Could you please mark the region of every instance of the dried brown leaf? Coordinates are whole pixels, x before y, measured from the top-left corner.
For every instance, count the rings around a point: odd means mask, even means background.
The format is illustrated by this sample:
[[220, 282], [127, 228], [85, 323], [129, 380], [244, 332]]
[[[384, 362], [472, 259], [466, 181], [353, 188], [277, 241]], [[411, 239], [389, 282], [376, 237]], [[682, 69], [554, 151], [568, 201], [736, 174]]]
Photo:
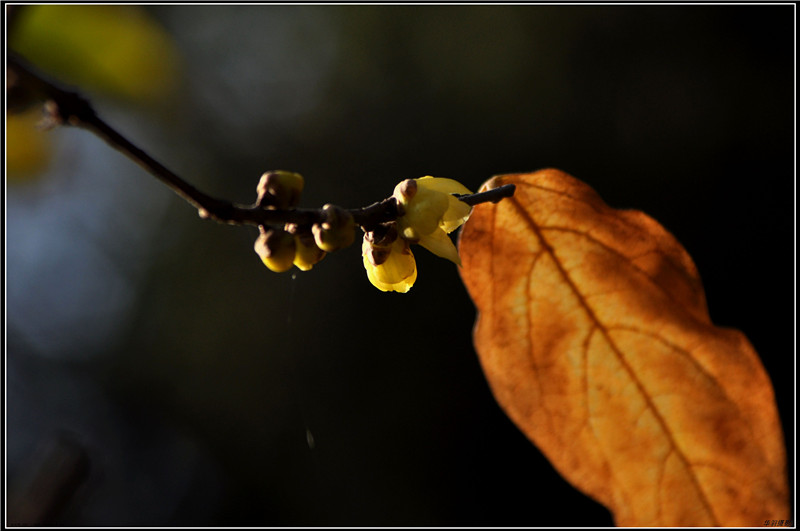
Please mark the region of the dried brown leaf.
[[556, 169], [494, 177], [484, 186], [517, 185], [515, 198], [477, 206], [459, 238], [463, 279], [478, 310], [474, 341], [484, 372], [501, 407], [569, 482], [611, 510], [618, 526], [759, 526], [766, 520], [789, 518], [784, 442], [771, 383], [753, 347], [740, 331], [715, 327], [708, 316], [703, 289], [696, 268], [683, 247], [657, 222], [641, 212], [611, 209], [589, 186]]

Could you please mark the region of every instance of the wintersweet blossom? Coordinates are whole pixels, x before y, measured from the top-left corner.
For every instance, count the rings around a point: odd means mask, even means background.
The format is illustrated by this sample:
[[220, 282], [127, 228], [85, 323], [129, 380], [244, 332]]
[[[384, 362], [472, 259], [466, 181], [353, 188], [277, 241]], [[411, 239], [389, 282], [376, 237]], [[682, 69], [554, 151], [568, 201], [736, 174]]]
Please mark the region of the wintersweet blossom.
[[384, 227], [380, 236], [373, 232], [366, 233], [362, 247], [363, 262], [369, 279], [374, 286], [383, 291], [408, 292], [415, 282], [417, 275], [415, 260], [410, 248], [410, 243], [418, 243], [435, 254], [461, 265], [457, 250], [448, 235], [466, 221], [472, 208], [451, 194], [470, 194], [469, 190], [455, 180], [427, 176], [417, 179], [407, 179], [396, 186], [393, 194], [403, 214], [395, 222]]
[[415, 282], [417, 275], [415, 260], [407, 241], [398, 237], [392, 242], [387, 245], [382, 245], [372, 242], [366, 234], [362, 246], [363, 262], [370, 282], [381, 291], [396, 291], [402, 293], [408, 292]]
[[401, 237], [413, 243], [418, 243], [433, 253], [460, 265], [460, 260], [456, 247], [447, 235], [463, 224], [469, 216], [472, 208], [451, 194], [471, 194], [469, 190], [457, 181], [450, 179], [427, 176], [417, 179], [407, 179], [396, 186], [393, 195], [406, 213], [397, 220], [398, 230]]

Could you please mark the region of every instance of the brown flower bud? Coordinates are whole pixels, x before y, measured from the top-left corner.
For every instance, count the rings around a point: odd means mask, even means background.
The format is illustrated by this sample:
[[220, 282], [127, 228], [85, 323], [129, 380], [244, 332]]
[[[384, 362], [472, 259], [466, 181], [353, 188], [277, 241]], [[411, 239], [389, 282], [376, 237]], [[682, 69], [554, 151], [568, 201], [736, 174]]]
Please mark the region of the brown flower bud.
[[298, 204], [304, 185], [303, 177], [299, 174], [286, 171], [278, 170], [274, 171], [266, 172], [262, 175], [257, 187], [257, 191], [258, 195], [256, 203], [260, 206], [281, 209], [293, 208]]
[[417, 183], [415, 179], [406, 179], [398, 184], [395, 188], [393, 194], [399, 205], [403, 205], [413, 198], [417, 192]]
[[355, 236], [354, 232], [355, 226], [353, 218], [351, 214], [345, 210], [335, 205], [327, 204], [323, 206], [323, 222], [313, 225], [312, 230], [317, 246], [324, 251], [329, 252], [349, 246], [353, 243]]
[[260, 227], [261, 233], [255, 242], [254, 249], [261, 258], [262, 262], [271, 270], [278, 273], [288, 271], [293, 265], [296, 253], [296, 246], [295, 237], [283, 229], [270, 228], [265, 230], [264, 226]]

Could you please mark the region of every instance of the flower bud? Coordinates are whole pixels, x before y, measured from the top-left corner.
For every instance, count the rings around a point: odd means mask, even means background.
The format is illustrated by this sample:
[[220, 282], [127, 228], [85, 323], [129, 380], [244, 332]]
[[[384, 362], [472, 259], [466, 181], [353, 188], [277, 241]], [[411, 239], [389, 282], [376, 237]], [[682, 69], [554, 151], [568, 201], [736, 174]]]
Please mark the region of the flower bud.
[[303, 177], [299, 174], [286, 171], [279, 170], [275, 171], [266, 172], [262, 175], [257, 187], [257, 205], [264, 207], [271, 207], [279, 209], [293, 208], [298, 204], [304, 185]]
[[261, 233], [255, 242], [254, 249], [261, 258], [262, 262], [271, 270], [278, 273], [288, 271], [293, 265], [296, 253], [296, 243], [293, 235], [282, 229], [277, 229], [273, 228], [267, 229], [260, 227]]
[[417, 183], [415, 179], [407, 179], [397, 184], [394, 190], [393, 194], [399, 205], [404, 205], [416, 195], [417, 189]]
[[302, 234], [295, 234], [296, 253], [294, 259], [294, 264], [303, 271], [308, 271], [317, 263], [325, 257], [326, 253], [316, 245], [314, 237], [307, 232]]
[[312, 230], [314, 237], [317, 246], [324, 251], [329, 252], [346, 247], [352, 244], [355, 238], [354, 231], [355, 226], [353, 218], [351, 214], [345, 210], [335, 205], [327, 204], [323, 206], [323, 215], [324, 219], [322, 223], [313, 225]]

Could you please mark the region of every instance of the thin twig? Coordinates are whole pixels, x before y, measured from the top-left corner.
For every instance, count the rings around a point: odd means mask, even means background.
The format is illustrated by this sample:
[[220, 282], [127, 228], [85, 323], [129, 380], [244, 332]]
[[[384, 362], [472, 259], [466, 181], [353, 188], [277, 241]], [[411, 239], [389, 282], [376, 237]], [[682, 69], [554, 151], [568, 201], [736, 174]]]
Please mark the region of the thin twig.
[[[64, 88], [38, 71], [17, 54], [9, 52], [7, 60], [7, 74], [10, 79], [7, 98], [13, 104], [18, 101], [30, 102], [32, 95], [46, 102], [46, 108], [53, 123], [83, 128], [93, 133], [148, 171], [198, 210], [200, 216], [224, 223], [236, 225], [280, 225], [291, 223], [300, 226], [309, 226], [323, 221], [322, 209], [270, 209], [255, 205], [243, 205], [211, 197], [193, 186], [153, 158], [100, 118], [88, 100], [76, 92]], [[368, 229], [379, 224], [395, 220], [400, 216], [396, 202], [392, 197], [365, 207], [349, 210], [356, 224]], [[485, 202], [496, 202], [505, 197], [511, 197], [514, 193], [514, 185], [506, 185], [484, 192], [456, 196], [462, 201], [472, 206]]]
[[486, 191], [473, 194], [456, 195], [456, 197], [461, 201], [471, 206], [487, 202], [497, 203], [504, 198], [512, 197], [514, 195], [516, 186], [513, 184], [507, 184]]

